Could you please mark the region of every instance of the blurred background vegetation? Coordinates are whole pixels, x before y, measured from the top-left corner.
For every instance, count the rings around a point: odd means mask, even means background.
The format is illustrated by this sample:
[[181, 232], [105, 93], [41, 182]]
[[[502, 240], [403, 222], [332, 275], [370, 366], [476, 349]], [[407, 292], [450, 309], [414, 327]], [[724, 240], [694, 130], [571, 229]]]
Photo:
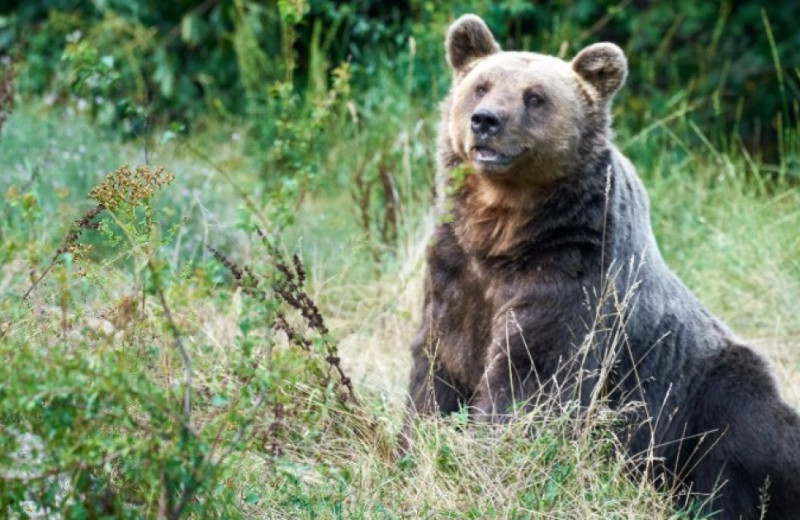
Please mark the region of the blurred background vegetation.
[[[436, 106], [449, 87], [449, 75], [443, 58], [443, 36], [449, 23], [460, 14], [474, 11], [486, 19], [503, 48], [535, 50], [569, 59], [584, 46], [603, 39], [619, 43], [630, 57], [630, 78], [614, 103], [615, 126], [626, 151], [644, 168], [653, 166], [652, 146], [668, 145], [675, 160], [686, 160], [696, 146], [747, 156], [751, 164], [760, 164], [758, 177], [800, 179], [795, 130], [800, 119], [800, 36], [794, 21], [800, 18], [800, 3], [792, 1], [657, 2], [644, 0], [466, 1], [456, 4], [426, 1], [220, 0], [34, 0], [23, 2], [0, 2], [0, 54], [14, 63], [16, 93], [23, 99], [44, 99], [44, 108], [75, 110], [114, 136], [144, 140], [200, 134], [209, 129], [234, 127], [243, 134], [243, 155], [248, 167], [258, 172], [259, 182], [250, 187], [260, 200], [271, 205], [265, 216], [279, 229], [289, 224], [308, 193], [348, 190], [359, 209], [363, 229], [380, 243], [393, 242], [397, 236], [399, 198], [422, 198], [434, 175], [430, 154], [434, 147]], [[404, 167], [405, 177], [396, 171], [397, 163]]]
[[[234, 117], [263, 110], [265, 105], [286, 95], [287, 82], [299, 97], [310, 97], [328, 89], [332, 70], [348, 62], [353, 88], [360, 92], [378, 87], [381, 81], [400, 82], [417, 94], [419, 111], [429, 111], [449, 83], [443, 66], [442, 37], [447, 24], [460, 14], [473, 11], [485, 17], [503, 47], [533, 50], [569, 58], [584, 45], [605, 39], [620, 44], [631, 58], [631, 77], [616, 108], [624, 126], [645, 126], [679, 103], [692, 108], [699, 128], [741, 135], [754, 148], [773, 152], [783, 131], [797, 118], [796, 101], [799, 95], [800, 35], [795, 24], [800, 17], [800, 4], [793, 1], [659, 2], [644, 0], [471, 1], [451, 3], [416, 0], [385, 2], [374, 0], [341, 1], [159, 0], [30, 0], [0, 2], [0, 54], [19, 60], [17, 87], [22, 96], [46, 96], [54, 103], [78, 103], [102, 124], [118, 126], [122, 131], [135, 132], [138, 124], [128, 113], [129, 104], [145, 105], [151, 118], [161, 124], [204, 117]], [[105, 71], [115, 73], [104, 81], [86, 75]], [[259, 130], [269, 135], [277, 124], [274, 120]], [[79, 93], [68, 89], [81, 83]], [[73, 66], [82, 59], [85, 69]]]

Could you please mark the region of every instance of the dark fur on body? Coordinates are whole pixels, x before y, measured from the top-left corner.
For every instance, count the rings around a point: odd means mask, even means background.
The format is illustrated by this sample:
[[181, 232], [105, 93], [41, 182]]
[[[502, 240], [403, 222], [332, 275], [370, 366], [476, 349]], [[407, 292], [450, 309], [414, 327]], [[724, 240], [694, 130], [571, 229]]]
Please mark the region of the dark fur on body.
[[[631, 454], [653, 453], [662, 462], [655, 474], [669, 486], [680, 482], [699, 495], [719, 491], [705, 509], [721, 512], [720, 518], [759, 518], [760, 493], [768, 479], [769, 500], [765, 518], [800, 518], [800, 418], [780, 397], [773, 377], [762, 358], [743, 345], [684, 286], [662, 261], [650, 226], [647, 195], [632, 166], [610, 142], [608, 105], [586, 96], [588, 123], [582, 128], [577, 149], [581, 162], [544, 183], [503, 188], [502, 181], [471, 173], [462, 186], [451, 186], [442, 207], [452, 218], [438, 225], [428, 252], [423, 323], [412, 346], [413, 362], [410, 387], [410, 409], [421, 414], [449, 413], [467, 405], [474, 420], [504, 421], [513, 404], [546, 395], [563, 400], [577, 398], [586, 407], [595, 394], [602, 363], [611, 360], [613, 368], [601, 383], [608, 390], [603, 396], [613, 408], [640, 401], [646, 410], [623, 435]], [[442, 105], [443, 120], [439, 132], [439, 168], [446, 178], [456, 168], [469, 167], [469, 158], [454, 148], [450, 128], [453, 94]], [[485, 38], [474, 19], [468, 19], [467, 47], [488, 53], [498, 52]], [[457, 74], [470, 63], [461, 55], [450, 58]], [[614, 323], [622, 323], [622, 341], [612, 342]], [[580, 350], [590, 332], [594, 333], [591, 348]], [[621, 311], [614, 303], [626, 295], [631, 296]], [[497, 189], [496, 197], [483, 198], [486, 189]], [[458, 44], [458, 31], [451, 29], [451, 36]]]

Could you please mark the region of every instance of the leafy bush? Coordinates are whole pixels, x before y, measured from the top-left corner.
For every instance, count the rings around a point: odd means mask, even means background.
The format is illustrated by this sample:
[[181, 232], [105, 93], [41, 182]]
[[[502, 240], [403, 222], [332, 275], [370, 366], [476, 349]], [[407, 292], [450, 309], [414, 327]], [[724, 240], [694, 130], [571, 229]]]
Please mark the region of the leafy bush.
[[[305, 269], [298, 255], [289, 263], [267, 242], [273, 263], [260, 264], [267, 272], [239, 266], [218, 251], [213, 253], [246, 297], [236, 318], [238, 326], [221, 358], [214, 354], [215, 346], [193, 337], [200, 331], [172, 311], [175, 301], [184, 307], [199, 293], [216, 294], [217, 305], [230, 300], [232, 293], [201, 275], [175, 273], [162, 258], [162, 248], [174, 238], [174, 230], [163, 231], [154, 211], [155, 198], [175, 179], [161, 169], [122, 165], [89, 193], [96, 204], [71, 226], [49, 262], [14, 306], [20, 311], [29, 305], [48, 318], [39, 320], [23, 314], [0, 330], [0, 349], [6, 361], [0, 369], [0, 440], [7, 449], [0, 454], [0, 510], [23, 517], [58, 513], [70, 518], [158, 516], [168, 518], [196, 516], [241, 517], [237, 497], [221, 484], [233, 454], [245, 450], [270, 458], [279, 455], [289, 445], [301, 450], [316, 443], [326, 429], [349, 428], [347, 420], [328, 421], [358, 403], [355, 390], [339, 364], [338, 353], [315, 303], [305, 291]], [[89, 254], [89, 234], [99, 234], [114, 263], [131, 270], [128, 282], [114, 288], [123, 291], [99, 317], [90, 311], [99, 296], [106, 296], [106, 260]], [[15, 209], [24, 212], [31, 206], [23, 200]], [[36, 328], [35, 341], [25, 332]]]

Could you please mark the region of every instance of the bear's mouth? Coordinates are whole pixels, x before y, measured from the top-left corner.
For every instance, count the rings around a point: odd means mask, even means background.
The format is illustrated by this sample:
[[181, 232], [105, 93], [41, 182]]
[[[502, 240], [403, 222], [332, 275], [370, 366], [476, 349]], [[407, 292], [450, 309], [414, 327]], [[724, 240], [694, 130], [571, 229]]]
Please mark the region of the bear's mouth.
[[481, 165], [492, 166], [506, 166], [511, 164], [516, 157], [501, 153], [491, 148], [484, 146], [476, 146], [472, 148], [473, 154], [473, 162]]

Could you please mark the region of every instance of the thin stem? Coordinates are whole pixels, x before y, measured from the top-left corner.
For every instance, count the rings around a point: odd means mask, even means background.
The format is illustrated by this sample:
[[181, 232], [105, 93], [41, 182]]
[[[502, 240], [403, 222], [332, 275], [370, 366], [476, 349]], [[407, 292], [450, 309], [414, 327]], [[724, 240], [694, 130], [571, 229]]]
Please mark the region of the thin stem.
[[150, 259], [148, 261], [148, 267], [154, 278], [154, 283], [158, 296], [174, 338], [176, 346], [181, 356], [184, 366], [185, 377], [184, 398], [184, 414], [187, 425], [189, 424], [192, 410], [191, 398], [192, 380], [192, 369], [191, 360], [183, 344], [179, 330], [175, 322], [160, 283], [160, 278], [155, 267]]

